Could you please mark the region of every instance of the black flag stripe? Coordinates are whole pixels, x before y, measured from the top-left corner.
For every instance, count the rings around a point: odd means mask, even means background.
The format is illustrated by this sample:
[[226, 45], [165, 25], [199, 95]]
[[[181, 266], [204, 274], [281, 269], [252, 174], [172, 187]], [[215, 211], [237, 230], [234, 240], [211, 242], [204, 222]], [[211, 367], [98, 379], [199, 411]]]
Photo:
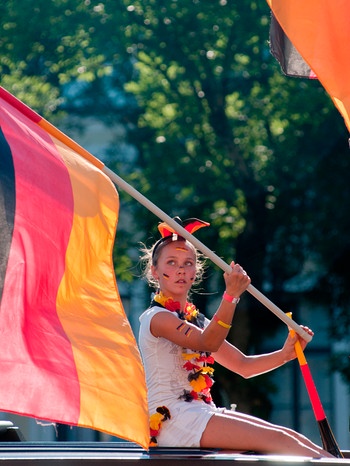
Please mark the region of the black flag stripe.
[[14, 228], [14, 223], [16, 203], [15, 180], [15, 174], [13, 160], [11, 150], [9, 144], [8, 144], [1, 128], [0, 129], [0, 305], [2, 300], [4, 284], [9, 256]]

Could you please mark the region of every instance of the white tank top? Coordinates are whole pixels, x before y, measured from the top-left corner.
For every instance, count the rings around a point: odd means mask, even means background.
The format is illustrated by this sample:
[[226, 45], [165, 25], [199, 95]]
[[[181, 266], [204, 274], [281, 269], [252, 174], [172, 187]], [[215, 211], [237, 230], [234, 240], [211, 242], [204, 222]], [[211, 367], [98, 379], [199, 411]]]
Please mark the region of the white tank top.
[[183, 369], [184, 360], [182, 356], [182, 348], [166, 339], [161, 337], [154, 337], [150, 330], [150, 325], [152, 317], [159, 312], [172, 312], [160, 307], [152, 307], [144, 312], [140, 317], [139, 345], [145, 369], [148, 392], [148, 399], [149, 409], [152, 414], [158, 406], [166, 405], [170, 405], [178, 400], [185, 390], [191, 391], [193, 387], [189, 384], [187, 371]]

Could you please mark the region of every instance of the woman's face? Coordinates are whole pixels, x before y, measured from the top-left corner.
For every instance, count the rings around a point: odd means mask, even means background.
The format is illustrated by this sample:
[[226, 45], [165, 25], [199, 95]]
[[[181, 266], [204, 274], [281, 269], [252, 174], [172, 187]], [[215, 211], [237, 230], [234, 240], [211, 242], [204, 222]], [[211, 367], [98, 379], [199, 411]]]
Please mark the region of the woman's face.
[[154, 278], [158, 280], [160, 289], [166, 296], [179, 299], [187, 295], [196, 277], [196, 258], [195, 253], [191, 246], [184, 241], [174, 241], [164, 246], [162, 249], [156, 266], [152, 266], [152, 273]]

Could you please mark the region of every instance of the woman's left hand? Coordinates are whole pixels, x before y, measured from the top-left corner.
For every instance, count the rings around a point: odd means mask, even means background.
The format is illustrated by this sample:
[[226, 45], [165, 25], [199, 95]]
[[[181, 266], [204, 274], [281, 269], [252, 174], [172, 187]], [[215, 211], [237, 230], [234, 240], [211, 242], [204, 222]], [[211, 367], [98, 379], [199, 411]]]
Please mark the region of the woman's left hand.
[[[285, 360], [287, 361], [295, 359], [297, 356], [295, 350], [295, 344], [299, 339], [302, 349], [304, 350], [307, 345], [308, 342], [301, 337], [296, 332], [292, 332], [295, 334], [293, 336], [290, 331], [283, 347], [283, 351], [285, 355]], [[305, 326], [301, 325], [301, 328], [310, 335], [313, 336], [314, 332], [309, 328]]]

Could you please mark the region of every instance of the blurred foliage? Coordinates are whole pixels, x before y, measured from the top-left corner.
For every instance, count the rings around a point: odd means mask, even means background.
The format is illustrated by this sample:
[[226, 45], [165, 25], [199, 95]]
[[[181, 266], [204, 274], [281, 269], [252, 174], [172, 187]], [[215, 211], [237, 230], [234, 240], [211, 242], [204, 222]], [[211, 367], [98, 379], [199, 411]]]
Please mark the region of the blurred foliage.
[[[343, 326], [333, 325], [336, 338], [348, 340], [350, 325], [348, 317], [350, 281], [347, 260], [350, 254], [350, 222], [349, 218], [350, 188], [348, 177], [350, 162], [346, 129], [343, 121], [319, 82], [286, 78], [270, 54], [268, 45], [270, 12], [265, 2], [222, 0], [106, 0], [101, 2], [90, 0], [28, 0], [18, 7], [18, 2], [9, 0], [0, 4], [0, 62], [1, 84], [52, 122], [60, 120], [64, 111], [82, 116], [93, 115], [107, 123], [120, 122], [127, 128], [128, 142], [137, 148], [136, 157], [129, 159], [117, 150], [118, 142], [109, 149], [109, 165], [169, 215], [178, 215], [184, 218], [195, 216], [211, 222], [212, 228], [200, 230], [197, 237], [228, 262], [233, 258], [241, 263], [250, 274], [256, 287], [265, 289], [278, 306], [289, 308], [295, 298], [284, 292], [286, 282], [300, 273], [310, 257], [322, 265], [323, 274], [307, 296], [312, 301], [326, 300], [330, 301], [330, 322], [341, 319]], [[135, 260], [135, 245], [140, 240], [148, 242], [158, 237], [156, 230], [157, 218], [121, 191], [122, 209], [128, 214], [127, 229], [119, 222], [116, 268], [117, 275], [130, 280]], [[278, 319], [262, 310], [248, 295], [240, 307], [232, 338], [243, 351], [258, 351], [279, 325]], [[205, 310], [213, 290], [222, 292], [221, 272], [210, 266], [202, 293], [195, 296], [197, 303]], [[338, 368], [349, 377], [349, 361], [342, 358]]]

